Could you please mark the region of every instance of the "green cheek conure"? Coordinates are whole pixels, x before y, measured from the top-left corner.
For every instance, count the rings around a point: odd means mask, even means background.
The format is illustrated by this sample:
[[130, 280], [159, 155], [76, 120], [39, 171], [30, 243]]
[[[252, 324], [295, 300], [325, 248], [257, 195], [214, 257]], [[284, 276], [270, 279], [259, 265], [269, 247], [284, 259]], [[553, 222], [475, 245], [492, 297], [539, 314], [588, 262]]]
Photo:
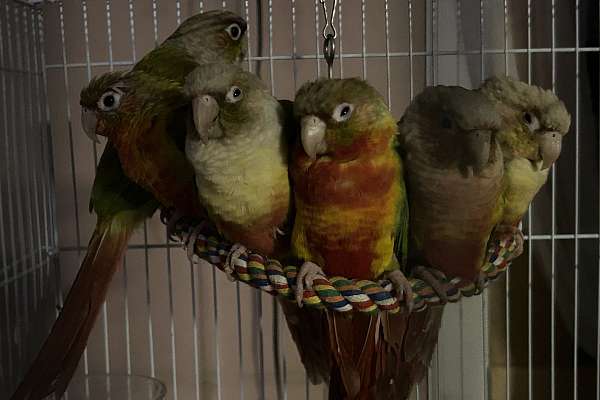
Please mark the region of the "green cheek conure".
[[287, 321], [308, 375], [313, 382], [329, 381], [329, 399], [373, 399], [392, 398], [402, 391], [409, 391], [415, 381], [420, 379], [421, 368], [416, 366], [427, 363], [416, 350], [437, 334], [437, 326], [425, 326], [429, 313], [408, 313], [412, 304], [412, 291], [403, 273], [408, 225], [408, 214], [402, 162], [396, 148], [396, 123], [379, 93], [365, 82], [358, 79], [320, 80], [304, 85], [297, 94], [294, 106], [295, 115], [301, 126], [300, 139], [293, 150], [290, 166], [296, 209], [292, 238], [292, 250], [295, 257], [304, 263], [298, 275], [297, 297], [301, 300], [303, 287], [310, 287], [314, 279], [325, 272], [329, 276], [339, 275], [351, 278], [376, 280], [386, 278], [393, 282], [397, 296], [408, 304], [404, 313], [367, 315], [356, 312], [345, 314], [328, 311], [322, 312], [298, 307], [289, 303], [283, 306]]
[[237, 258], [247, 247], [266, 256], [279, 258], [289, 252], [289, 235], [285, 233], [290, 207], [290, 186], [288, 176], [288, 136], [293, 134], [285, 107], [273, 97], [263, 83], [256, 76], [234, 65], [214, 64], [199, 67], [188, 76], [185, 88], [186, 94], [192, 98], [193, 122], [188, 130], [186, 145], [186, 154], [194, 168], [200, 203], [207, 211], [209, 217], [223, 236], [235, 244], [226, 264], [226, 270], [230, 273]]

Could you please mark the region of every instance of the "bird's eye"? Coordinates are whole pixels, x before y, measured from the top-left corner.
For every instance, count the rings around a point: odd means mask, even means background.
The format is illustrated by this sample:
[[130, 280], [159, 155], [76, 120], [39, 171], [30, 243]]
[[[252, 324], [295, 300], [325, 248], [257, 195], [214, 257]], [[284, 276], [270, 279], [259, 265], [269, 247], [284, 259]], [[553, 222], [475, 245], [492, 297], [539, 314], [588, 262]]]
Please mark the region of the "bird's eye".
[[229, 90], [226, 96], [226, 101], [230, 102], [231, 103], [235, 103], [241, 100], [243, 96], [243, 93], [241, 89], [237, 86], [232, 86]]
[[540, 128], [540, 124], [538, 119], [537, 118], [534, 113], [528, 112], [524, 112], [522, 116], [523, 121], [527, 126], [530, 131], [530, 132], [534, 132]]
[[442, 128], [447, 129], [451, 129], [452, 127], [452, 123], [451, 119], [447, 116], [443, 116], [441, 120], [441, 124]]
[[238, 24], [237, 23], [233, 23], [227, 27], [226, 30], [230, 37], [234, 40], [239, 40], [242, 34], [242, 30]]
[[103, 111], [113, 111], [119, 107], [121, 96], [121, 94], [113, 90], [109, 90], [102, 95], [98, 101], [98, 108]]
[[346, 121], [351, 117], [354, 107], [352, 104], [346, 103], [342, 103], [338, 105], [337, 105], [333, 112], [332, 117], [335, 121], [340, 122]]

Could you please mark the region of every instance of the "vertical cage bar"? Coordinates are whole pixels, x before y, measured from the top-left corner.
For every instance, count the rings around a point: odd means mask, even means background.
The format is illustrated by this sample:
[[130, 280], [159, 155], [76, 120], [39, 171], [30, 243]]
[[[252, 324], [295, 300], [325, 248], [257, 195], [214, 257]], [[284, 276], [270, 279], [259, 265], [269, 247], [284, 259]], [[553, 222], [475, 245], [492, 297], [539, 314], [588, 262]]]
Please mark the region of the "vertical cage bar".
[[[321, 33], [319, 29], [319, 4], [318, 0], [314, 0], [315, 12], [315, 57], [316, 65], [317, 77], [320, 77], [321, 72], [320, 63], [320, 43]], [[259, 2], [262, 0], [258, 0]]]
[[24, 278], [27, 282], [31, 276], [32, 284], [32, 311], [36, 312], [38, 303], [37, 294], [36, 272], [38, 268], [38, 257], [39, 251], [35, 248], [36, 244], [34, 238], [34, 228], [37, 224], [34, 221], [34, 211], [37, 215], [37, 208], [35, 200], [36, 191], [33, 187], [35, 180], [35, 169], [31, 167], [36, 163], [30, 157], [33, 150], [30, 141], [30, 137], [29, 133], [33, 130], [33, 113], [31, 93], [32, 87], [30, 78], [31, 74], [29, 59], [29, 32], [27, 22], [27, 10], [30, 6], [20, 5], [19, 20], [19, 24], [21, 28], [18, 34], [22, 39], [18, 41], [21, 56], [22, 84], [23, 115], [22, 122], [23, 126], [22, 137], [24, 165], [26, 203], [28, 218], [28, 224], [29, 228], [27, 238], [29, 243], [30, 253], [28, 257], [30, 260], [30, 267], [25, 264], [26, 270]]
[[362, 71], [363, 79], [367, 79], [367, 74], [366, 51], [366, 20], [365, 16], [366, 12], [366, 0], [361, 0], [361, 26], [362, 32], [361, 36], [362, 44]]
[[392, 109], [391, 94], [391, 79], [390, 56], [389, 19], [389, 7], [388, 0], [385, 0], [384, 4], [385, 22], [385, 43], [386, 65], [386, 77], [387, 93], [387, 97], [388, 109], [390, 110]]
[[342, 6], [343, 0], [338, 0], [338, 38], [339, 58], [338, 56], [339, 64], [340, 78], [342, 79], [344, 78], [343, 59], [342, 54], [343, 56], [343, 29]]
[[574, 353], [573, 368], [574, 379], [573, 384], [573, 400], [578, 400], [578, 348], [579, 340], [578, 336], [579, 326], [578, 314], [579, 310], [579, 214], [580, 216], [579, 202], [580, 174], [579, 163], [580, 147], [579, 133], [580, 89], [580, 67], [579, 18], [580, 4], [579, 0], [575, 0], [575, 75], [575, 90], [576, 94], [575, 103], [575, 197], [575, 212], [574, 216], [575, 220], [574, 239], [574, 332], [574, 340], [573, 349]]
[[[13, 229], [12, 199], [10, 194], [11, 182], [8, 165], [9, 161], [8, 124], [7, 118], [8, 114], [7, 103], [7, 76], [10, 69], [6, 57], [4, 49], [4, 40], [0, 40], [0, 62], [2, 66], [0, 70], [0, 84], [2, 97], [3, 131], [3, 137], [5, 145], [5, 152], [4, 156], [6, 179], [6, 190], [7, 196], [0, 195], [0, 233], [2, 254], [7, 254], [5, 238], [10, 236], [11, 252], [11, 256], [14, 261], [15, 257], [15, 247]], [[8, 374], [7, 381], [9, 381], [15, 376], [14, 371], [13, 346], [11, 340], [11, 314], [9, 304], [10, 304], [8, 287], [10, 278], [8, 274], [9, 268], [8, 256], [3, 267], [4, 285], [6, 285], [5, 296], [5, 306], [6, 318], [5, 322], [6, 332], [7, 365]], [[4, 29], [8, 27], [4, 21], [0, 14], [0, 33], [4, 37]], [[4, 213], [6, 209], [8, 212], [8, 226], [4, 219]], [[12, 306], [16, 309], [17, 298]], [[5, 227], [8, 227], [8, 234], [4, 233]], [[6, 197], [8, 204], [3, 204]], [[13, 275], [18, 272], [14, 269]], [[15, 284], [15, 292], [17, 288]]]
[[[483, 365], [484, 369], [483, 374], [483, 396], [485, 400], [489, 399], [489, 349], [488, 345], [489, 341], [488, 306], [488, 291], [484, 291], [480, 296], [481, 297], [482, 311], [482, 345]], [[480, 21], [480, 81], [483, 82], [485, 78], [485, 27], [484, 4], [484, 0], [480, 0], [479, 15]], [[465, 373], [462, 371], [461, 375]]]
[[[505, 354], [506, 358], [505, 371], [506, 376], [505, 385], [506, 400], [509, 400], [511, 395], [511, 354], [510, 347], [511, 349], [510, 330], [510, 308], [511, 304], [510, 299], [510, 268], [506, 270], [505, 293], [505, 304], [506, 309], [505, 316], [505, 320], [506, 332], [505, 330], [506, 341]], [[509, 16], [508, 9], [508, 0], [503, 0], [503, 14], [504, 56], [504, 72], [506, 76], [509, 73], [508, 68], [508, 20]]]
[[[456, 0], [456, 19], [457, 29], [456, 52], [456, 85], [461, 86], [461, 59], [463, 47], [461, 39], [463, 34], [462, 25], [462, 4], [461, 0]], [[459, 314], [459, 354], [461, 355], [459, 359], [460, 378], [459, 393], [460, 398], [464, 398], [464, 356], [463, 358], [464, 350], [464, 307], [463, 302], [458, 302]]]
[[124, 317], [125, 325], [124, 323], [125, 346], [126, 368], [127, 374], [131, 376], [132, 372], [131, 342], [130, 325], [128, 294], [128, 281], [127, 260], [124, 255], [123, 264], [123, 272], [124, 310]]
[[[555, 367], [556, 361], [555, 357], [556, 335], [556, 312], [555, 308], [556, 298], [556, 283], [555, 279], [556, 267], [556, 251], [555, 247], [556, 213], [556, 168], [554, 163], [551, 167], [551, 338], [550, 336], [551, 354], [550, 376], [551, 382], [551, 400], [555, 400], [556, 382], [556, 371]], [[556, 41], [555, 0], [551, 0], [551, 65], [552, 69], [551, 73], [552, 91], [556, 93], [556, 55], [555, 51]]]
[[[598, 290], [597, 317], [597, 340], [596, 363], [596, 400], [600, 400], [600, 256], [598, 262], [598, 268], [599, 270], [597, 286]], [[599, 254], [600, 252], [600, 214], [599, 212], [598, 221], [598, 242], [597, 240]], [[598, 124], [597, 129], [600, 137], [600, 101], [599, 101], [597, 113], [598, 117]], [[598, 169], [598, 173], [599, 177], [598, 186], [600, 189], [600, 156], [597, 163]], [[598, 26], [598, 37], [600, 42], [600, 23]], [[598, 21], [600, 21], [600, 5], [598, 8]], [[600, 65], [600, 50], [597, 54], [598, 61]], [[598, 148], [598, 154], [600, 154], [600, 141], [599, 139]], [[598, 71], [598, 81], [600, 82], [600, 68]], [[600, 91], [600, 84], [599, 82], [598, 90]], [[600, 98], [600, 92], [596, 94]], [[598, 194], [600, 198], [600, 193], [598, 193]]]
[[[34, 135], [26, 135], [29, 139], [29, 147], [33, 150], [34, 154], [32, 161], [32, 168], [33, 202], [35, 213], [36, 240], [35, 244], [38, 257], [33, 277], [34, 279], [34, 285], [39, 286], [33, 291], [37, 299], [34, 303], [36, 311], [38, 306], [37, 295], [41, 299], [43, 295], [42, 291], [44, 256], [44, 249], [42, 241], [42, 222], [40, 198], [41, 188], [41, 183], [38, 177], [41, 172], [40, 162], [40, 158], [37, 153], [37, 145]], [[26, 49], [27, 57], [26, 55], [29, 84], [29, 101], [31, 105], [29, 116], [30, 128], [29, 132], [32, 133], [36, 131], [37, 120], [35, 111], [36, 99], [38, 91], [36, 84], [37, 80], [37, 73], [34, 69], [35, 63], [34, 31], [33, 22], [30, 17], [33, 13], [33, 9], [29, 8], [24, 8], [24, 16], [26, 32], [26, 40], [27, 44]], [[39, 277], [39, 285], [36, 283]]]
[[[532, 321], [533, 317], [532, 308], [532, 284], [533, 240], [531, 240], [532, 234], [532, 205], [530, 204], [528, 208], [528, 290], [528, 362], [528, 399], [533, 400], [533, 382], [532, 378], [533, 374], [533, 358]], [[532, 25], [531, 10], [531, 0], [527, 0], [527, 83], [532, 84], [532, 63], [531, 40], [531, 29]]]
[[410, 84], [410, 99], [412, 100], [414, 96], [414, 79], [413, 68], [414, 64], [413, 59], [413, 21], [412, 4], [412, 0], [408, 0], [408, 25], [409, 31], [408, 29], [409, 43], [409, 72], [410, 80], [409, 78]]
[[[172, 385], [173, 385], [172, 394], [174, 400], [178, 400], [177, 369], [176, 353], [175, 332], [174, 309], [173, 290], [172, 271], [171, 250], [171, 246], [169, 242], [169, 234], [165, 229], [166, 235], [166, 247], [167, 276], [169, 311], [170, 342]], [[217, 362], [218, 372], [220, 373], [220, 364]], [[215, 320], [216, 322], [217, 314], [215, 310]], [[217, 331], [217, 339], [220, 333]], [[218, 351], [219, 347], [217, 344], [216, 349]], [[216, 303], [216, 298], [215, 301], [215, 308], [217, 308]], [[215, 273], [215, 269], [213, 268], [213, 274]], [[218, 353], [217, 354], [217, 360], [218, 362]], [[216, 287], [215, 289], [215, 296], [216, 294]]]
[[42, 103], [44, 99], [42, 95], [43, 91], [40, 82], [43, 79], [41, 62], [39, 59], [42, 50], [39, 44], [39, 31], [37, 23], [37, 10], [34, 9], [31, 14], [31, 25], [33, 41], [33, 65], [35, 72], [35, 77], [34, 81], [37, 98], [36, 104], [37, 114], [37, 129], [40, 133], [39, 140], [40, 157], [38, 158], [40, 179], [39, 178], [42, 209], [41, 224], [40, 229], [43, 230], [43, 239], [40, 235], [40, 247], [44, 249], [43, 255], [46, 271], [42, 268], [40, 280], [41, 289], [40, 296], [44, 298], [45, 278], [50, 262], [48, 255], [50, 251], [49, 230], [49, 213], [48, 211], [50, 200], [47, 195], [47, 182], [49, 181], [46, 157], [47, 153], [43, 134], [45, 122], [43, 119]]
[[[279, 306], [276, 297], [272, 297], [272, 301], [273, 319], [272, 317], [273, 329], [273, 335], [274, 369], [277, 394], [279, 399], [287, 399], [288, 394], [287, 389], [286, 362], [285, 352], [282, 351], [281, 340], [281, 318]], [[269, 46], [268, 50], [269, 70], [271, 93], [275, 97], [274, 59], [273, 58], [273, 0], [268, 0], [268, 26]]]
[[[18, 325], [22, 325], [21, 318], [26, 322], [24, 326], [28, 326], [29, 314], [28, 310], [29, 306], [27, 278], [25, 275], [27, 267], [26, 262], [25, 235], [23, 223], [24, 216], [22, 194], [22, 187], [17, 176], [19, 163], [18, 151], [17, 125], [16, 121], [19, 117], [15, 102], [13, 100], [11, 110], [11, 119], [12, 159], [14, 168], [13, 173], [14, 180], [12, 187], [16, 193], [16, 215], [15, 217], [18, 237], [21, 244], [18, 252], [13, 253], [14, 258], [15, 294], [19, 285], [19, 278], [23, 277], [22, 288], [22, 296], [17, 300], [16, 305], [21, 301], [23, 314], [17, 314], [14, 330], [20, 329]], [[16, 7], [13, 3], [13, 10], [9, 11], [8, 3], [6, 8], [7, 28], [7, 41], [8, 45], [7, 52], [9, 68], [13, 70], [16, 76], [19, 67], [16, 58], [16, 50], [13, 46], [18, 44], [19, 40], [16, 33]], [[23, 347], [20, 343], [17, 343], [17, 371], [20, 373], [23, 366], [22, 364], [24, 360]], [[18, 78], [10, 80], [10, 99], [16, 99], [18, 90], [17, 87]], [[18, 263], [17, 253], [21, 258], [23, 266], [18, 273]], [[12, 14], [14, 24], [9, 22]], [[7, 176], [11, 174], [8, 170]], [[7, 150], [11, 147], [8, 144]]]
[[[253, 295], [258, 326], [258, 332], [256, 333], [257, 347], [257, 360], [259, 372], [259, 391], [261, 398], [265, 398], [265, 381], [264, 358], [264, 338], [263, 321], [262, 298], [262, 293], [259, 291], [254, 291]], [[258, 46], [257, 51], [259, 58], [262, 54], [262, 4], [260, 0], [257, 3], [257, 34], [256, 32]], [[250, 47], [249, 45], [248, 55], [249, 71], [252, 72]], [[250, 37], [251, 33], [250, 24], [248, 23], [247, 35], [248, 43], [251, 43]], [[258, 60], [256, 73], [259, 74], [260, 70], [260, 65]], [[318, 21], [318, 11], [315, 3], [315, 9], [317, 21]], [[246, 16], [249, 17], [248, 9], [246, 9]], [[319, 67], [318, 60], [317, 61], [317, 67]]]
[[[104, 300], [102, 307], [103, 340], [105, 352], [104, 356], [105, 366], [105, 372], [107, 375], [111, 373], [110, 366], [110, 357], [109, 334], [108, 320], [107, 299]], [[112, 39], [111, 6], [110, 0], [106, 0], [105, 5], [105, 15], [107, 26], [108, 61], [110, 72], [114, 71], [113, 56]], [[96, 145], [94, 142], [94, 157], [95, 165], [97, 165]], [[108, 379], [107, 377], [107, 382], [111, 382]]]
[[[125, 327], [124, 325], [126, 345], [126, 366], [128, 374], [132, 374], [132, 364], [131, 341], [130, 324], [129, 305], [128, 286], [129, 288], [127, 257], [127, 252], [124, 253], [123, 260], [123, 273], [124, 313]], [[132, 53], [132, 61], [134, 65], [136, 61], [135, 39], [134, 16], [134, 11], [133, 0], [128, 0], [128, 15], [129, 31]], [[146, 230], [146, 225], [144, 220], [144, 230]]]
[[[42, 97], [40, 101], [43, 107], [44, 124], [41, 129], [42, 142], [45, 146], [46, 164], [47, 168], [45, 169], [48, 184], [46, 190], [46, 196], [48, 200], [48, 248], [51, 248], [48, 259], [48, 274], [49, 276], [51, 263], [55, 270], [55, 303], [59, 305], [63, 305], [63, 298], [60, 286], [60, 282], [62, 275], [62, 269], [58, 260], [58, 225], [56, 222], [56, 196], [55, 171], [53, 157], [52, 135], [50, 119], [50, 108], [48, 100], [47, 83], [48, 81], [46, 68], [45, 49], [45, 42], [44, 37], [45, 29], [43, 11], [38, 8], [37, 19], [37, 37], [39, 42], [39, 46], [41, 81], [41, 89]], [[55, 309], [55, 317], [59, 314], [58, 309]]]

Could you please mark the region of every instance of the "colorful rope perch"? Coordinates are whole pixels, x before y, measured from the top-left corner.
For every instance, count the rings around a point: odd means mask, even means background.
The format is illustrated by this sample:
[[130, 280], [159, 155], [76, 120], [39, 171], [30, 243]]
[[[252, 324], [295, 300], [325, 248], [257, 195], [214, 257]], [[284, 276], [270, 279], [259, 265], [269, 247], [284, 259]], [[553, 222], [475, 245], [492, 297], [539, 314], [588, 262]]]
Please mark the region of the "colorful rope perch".
[[[305, 290], [303, 300], [306, 307], [325, 308], [340, 312], [357, 311], [369, 313], [376, 313], [380, 311], [398, 312], [401, 306], [397, 298], [393, 296], [391, 282], [384, 280], [377, 282], [365, 280], [353, 280], [340, 277], [330, 277], [326, 279], [316, 279], [312, 290]], [[292, 288], [296, 286], [296, 276], [299, 268], [291, 265], [283, 267], [277, 260], [269, 259], [255, 253], [245, 253], [235, 266], [233, 274], [235, 279], [271, 294], [293, 299], [294, 295]], [[222, 270], [231, 245], [214, 234], [209, 234], [209, 229], [204, 229], [195, 237], [194, 254]], [[482, 269], [485, 274], [485, 285], [502, 274], [510, 265], [509, 257], [516, 248], [516, 241], [512, 239], [498, 243], [488, 249], [488, 260]], [[429, 306], [441, 304], [440, 298], [428, 284], [419, 279], [410, 279], [413, 289], [414, 311], [422, 310]], [[447, 297], [449, 302], [456, 302], [463, 296], [469, 297], [478, 293], [474, 283], [460, 278], [454, 278], [444, 282], [447, 288]], [[183, 226], [178, 222], [174, 235], [184, 243], [188, 238], [193, 226]]]

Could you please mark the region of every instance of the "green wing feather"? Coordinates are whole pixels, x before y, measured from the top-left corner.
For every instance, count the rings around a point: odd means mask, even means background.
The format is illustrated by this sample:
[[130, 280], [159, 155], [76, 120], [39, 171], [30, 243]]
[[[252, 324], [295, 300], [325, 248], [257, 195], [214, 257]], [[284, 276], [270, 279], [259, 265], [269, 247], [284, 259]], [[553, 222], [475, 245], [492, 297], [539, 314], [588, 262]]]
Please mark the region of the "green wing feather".
[[100, 159], [90, 198], [89, 209], [95, 211], [98, 216], [99, 221], [106, 220], [116, 216], [124, 218], [123, 223], [130, 222], [135, 224], [152, 215], [157, 208], [159, 204], [151, 194], [130, 180], [123, 172], [116, 149], [108, 142]]
[[[403, 269], [406, 269], [408, 256], [409, 228], [409, 206], [407, 192], [405, 182], [403, 177], [401, 177], [401, 190], [402, 194], [401, 199], [402, 203], [399, 208], [398, 213], [398, 224], [395, 243], [394, 252]], [[395, 146], [398, 156], [402, 161], [401, 152], [399, 145], [396, 142]]]

